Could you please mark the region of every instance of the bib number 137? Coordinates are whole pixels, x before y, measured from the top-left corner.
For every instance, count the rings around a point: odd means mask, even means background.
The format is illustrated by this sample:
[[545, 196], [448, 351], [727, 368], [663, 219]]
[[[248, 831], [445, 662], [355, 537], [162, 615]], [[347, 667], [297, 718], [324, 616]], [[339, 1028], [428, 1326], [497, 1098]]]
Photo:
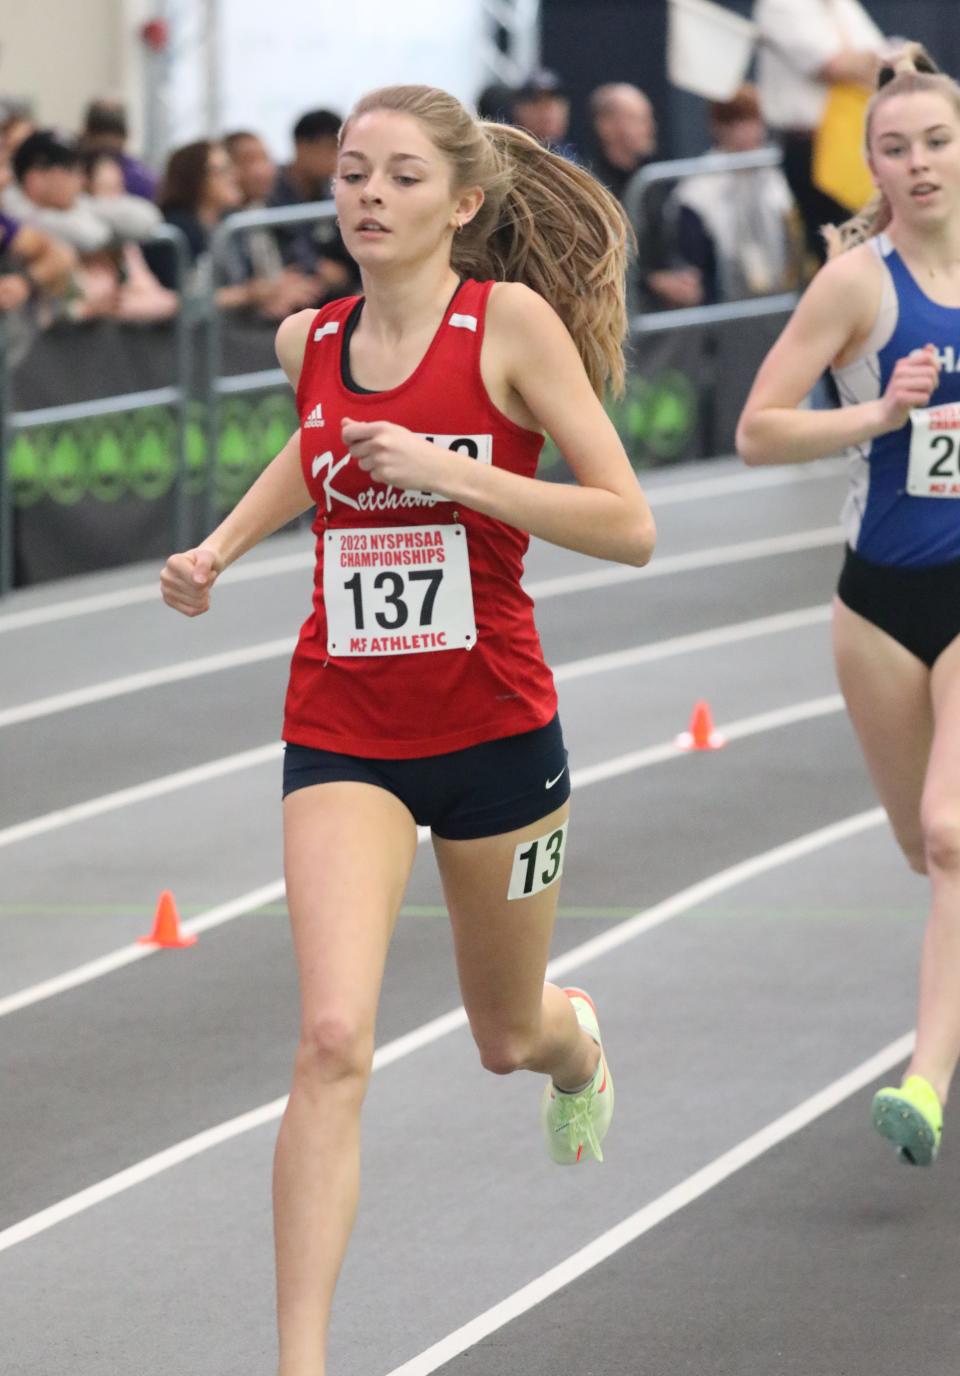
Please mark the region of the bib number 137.
[[[372, 610], [372, 621], [383, 630], [396, 630], [408, 625], [413, 614], [413, 624], [419, 629], [432, 626], [436, 597], [444, 576], [442, 569], [410, 570], [405, 574], [390, 570], [382, 570], [372, 578], [372, 590], [381, 595], [379, 599], [368, 599], [375, 604], [379, 600], [383, 610]], [[364, 592], [360, 570], [342, 584], [353, 597], [353, 620], [357, 631], [366, 630], [370, 611], [364, 604]], [[415, 596], [419, 584], [421, 590], [418, 608]]]
[[327, 625], [327, 651], [332, 656], [380, 656], [472, 648], [477, 640], [465, 529], [459, 525], [357, 528], [337, 528], [324, 532], [323, 591]]

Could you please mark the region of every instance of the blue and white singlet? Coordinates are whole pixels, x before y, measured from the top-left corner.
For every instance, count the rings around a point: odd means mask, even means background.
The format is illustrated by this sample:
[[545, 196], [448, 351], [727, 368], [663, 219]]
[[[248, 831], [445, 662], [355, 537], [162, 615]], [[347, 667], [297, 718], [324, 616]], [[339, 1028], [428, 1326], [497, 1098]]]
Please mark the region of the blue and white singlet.
[[[908, 568], [931, 567], [960, 559], [960, 499], [911, 495], [906, 488], [913, 425], [909, 422], [900, 429], [854, 447], [850, 452], [850, 488], [844, 507], [843, 520], [847, 542], [861, 557], [873, 563]], [[927, 407], [960, 404], [960, 309], [941, 306], [926, 296], [885, 234], [869, 241], [883, 267], [883, 291], [876, 321], [861, 357], [833, 373], [843, 405], [855, 405], [879, 399], [885, 391], [898, 360], [932, 342], [937, 348], [941, 364], [940, 381]]]

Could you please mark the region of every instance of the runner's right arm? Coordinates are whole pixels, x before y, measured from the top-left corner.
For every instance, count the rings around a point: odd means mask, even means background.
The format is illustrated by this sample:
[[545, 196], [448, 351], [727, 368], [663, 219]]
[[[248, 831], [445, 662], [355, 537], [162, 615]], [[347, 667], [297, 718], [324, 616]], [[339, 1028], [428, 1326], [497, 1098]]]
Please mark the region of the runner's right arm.
[[[210, 592], [219, 573], [267, 536], [287, 524], [312, 506], [313, 502], [303, 477], [300, 461], [300, 432], [298, 428], [218, 527], [197, 548], [170, 556], [161, 574], [161, 594], [168, 605], [188, 616], [196, 616], [208, 610]], [[307, 332], [316, 312], [308, 310], [287, 318], [278, 328], [276, 346], [279, 360], [294, 388], [298, 383]]]
[[905, 424], [912, 406], [925, 406], [937, 383], [938, 367], [934, 354], [928, 350], [898, 361], [886, 393], [875, 401], [828, 410], [800, 410], [800, 406], [826, 368], [845, 355], [858, 340], [866, 342], [879, 309], [881, 268], [871, 249], [863, 245], [830, 262], [817, 274], [760, 370], [744, 408], [737, 430], [737, 450], [748, 465], [800, 463], [836, 454], [853, 445], [866, 443]]

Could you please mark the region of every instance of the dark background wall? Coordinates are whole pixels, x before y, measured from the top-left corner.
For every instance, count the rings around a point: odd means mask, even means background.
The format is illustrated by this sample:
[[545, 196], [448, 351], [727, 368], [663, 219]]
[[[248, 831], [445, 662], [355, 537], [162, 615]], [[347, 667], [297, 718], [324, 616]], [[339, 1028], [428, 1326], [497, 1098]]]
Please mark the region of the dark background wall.
[[[589, 92], [604, 81], [629, 81], [645, 90], [653, 101], [660, 129], [660, 157], [689, 156], [703, 151], [707, 143], [702, 101], [670, 86], [666, 76], [667, 0], [542, 0], [542, 56], [544, 64], [558, 71], [569, 88], [572, 101], [571, 139], [584, 154], [590, 151], [589, 125], [585, 111]], [[865, 0], [864, 6], [885, 33], [923, 41], [944, 69], [960, 76], [960, 0]], [[722, 0], [728, 9], [750, 16], [752, 0]]]

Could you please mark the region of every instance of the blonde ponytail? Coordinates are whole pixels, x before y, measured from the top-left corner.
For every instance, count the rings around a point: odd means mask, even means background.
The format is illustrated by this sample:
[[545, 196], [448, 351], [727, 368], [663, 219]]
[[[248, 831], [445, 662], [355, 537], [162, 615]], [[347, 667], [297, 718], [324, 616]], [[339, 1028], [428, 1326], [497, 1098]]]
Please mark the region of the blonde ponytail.
[[624, 286], [630, 229], [619, 203], [592, 175], [567, 159], [548, 151], [530, 134], [508, 125], [477, 121], [454, 97], [433, 87], [396, 85], [373, 92], [360, 100], [346, 121], [377, 108], [407, 113], [421, 121], [435, 146], [453, 165], [455, 187], [481, 186], [486, 197], [478, 213], [453, 239], [451, 262], [459, 273], [476, 278], [523, 282], [552, 304], [571, 334], [591, 384], [600, 397], [608, 386], [617, 396], [623, 392], [624, 368], [623, 343], [627, 327]]
[[[868, 151], [874, 114], [879, 105], [895, 96], [920, 92], [931, 92], [946, 96], [960, 115], [960, 86], [951, 78], [940, 71], [927, 51], [918, 43], [910, 43], [898, 52], [895, 58], [879, 70], [877, 90], [866, 109], [865, 140]], [[862, 210], [839, 226], [826, 225], [821, 229], [827, 245], [827, 257], [833, 258], [883, 232], [891, 221], [891, 210], [882, 192], [878, 190]]]

